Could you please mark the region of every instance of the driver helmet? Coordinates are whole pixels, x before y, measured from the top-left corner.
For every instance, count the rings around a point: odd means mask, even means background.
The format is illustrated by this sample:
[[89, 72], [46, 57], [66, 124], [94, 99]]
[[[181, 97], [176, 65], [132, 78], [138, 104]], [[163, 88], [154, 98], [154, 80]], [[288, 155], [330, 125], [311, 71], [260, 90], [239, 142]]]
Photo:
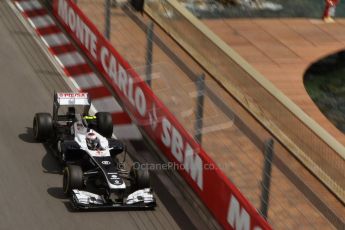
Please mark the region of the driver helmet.
[[86, 141], [88, 148], [92, 150], [96, 150], [99, 145], [99, 140], [96, 135], [96, 134], [91, 132], [86, 135]]

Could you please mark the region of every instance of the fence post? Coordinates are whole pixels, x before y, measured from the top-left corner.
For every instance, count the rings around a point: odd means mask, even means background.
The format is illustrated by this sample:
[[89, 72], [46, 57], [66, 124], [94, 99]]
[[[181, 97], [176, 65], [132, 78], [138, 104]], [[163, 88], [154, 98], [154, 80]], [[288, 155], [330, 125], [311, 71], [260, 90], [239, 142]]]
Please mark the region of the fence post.
[[105, 16], [105, 24], [104, 35], [109, 41], [110, 39], [110, 35], [111, 19], [111, 0], [105, 0], [105, 5], [104, 3], [105, 9], [104, 8]]
[[146, 80], [147, 84], [151, 87], [152, 75], [152, 67], [153, 49], [153, 33], [154, 23], [151, 21], [149, 21], [147, 26], [146, 37], [147, 35], [147, 39], [146, 58]]
[[195, 129], [195, 133], [194, 137], [196, 141], [198, 141], [201, 145], [202, 141], [202, 137], [203, 119], [203, 111], [204, 103], [205, 83], [205, 74], [202, 74], [198, 77], [197, 82], [197, 99], [196, 116]]
[[262, 176], [261, 188], [262, 186], [260, 202], [261, 200], [260, 211], [261, 213], [264, 218], [267, 219], [269, 202], [269, 194], [271, 179], [272, 162], [274, 153], [273, 146], [274, 142], [273, 139], [269, 139], [269, 140], [265, 142], [264, 157], [264, 166]]

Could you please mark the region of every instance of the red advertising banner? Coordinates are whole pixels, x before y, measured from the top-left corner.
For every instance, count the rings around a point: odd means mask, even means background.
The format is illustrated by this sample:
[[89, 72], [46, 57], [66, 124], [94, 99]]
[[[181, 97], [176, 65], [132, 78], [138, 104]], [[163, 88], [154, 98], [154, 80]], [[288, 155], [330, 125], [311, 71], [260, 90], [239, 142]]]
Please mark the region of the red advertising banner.
[[53, 12], [55, 16], [92, 61], [103, 75], [106, 80], [117, 94], [121, 101], [138, 125], [140, 125], [146, 133], [159, 148], [167, 157], [170, 161], [177, 165], [180, 173], [198, 195], [222, 226], [226, 229], [237, 229], [246, 230], [253, 229], [257, 230], [264, 229], [271, 229], [267, 222], [261, 217], [257, 211], [244, 197], [238, 190], [221, 171], [195, 140], [191, 137], [173, 115], [155, 95], [143, 80], [112, 46], [73, 2], [69, 0], [53, 0]]

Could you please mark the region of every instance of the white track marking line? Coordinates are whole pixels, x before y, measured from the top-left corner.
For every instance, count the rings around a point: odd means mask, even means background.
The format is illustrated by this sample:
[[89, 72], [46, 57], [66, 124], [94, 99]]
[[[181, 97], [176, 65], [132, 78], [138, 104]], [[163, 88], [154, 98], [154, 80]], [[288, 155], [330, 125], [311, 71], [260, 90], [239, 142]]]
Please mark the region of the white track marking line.
[[41, 37], [45, 44], [49, 47], [61, 46], [62, 45], [70, 44], [70, 42], [66, 36], [61, 32], [61, 33], [52, 34], [44, 36]]
[[41, 2], [35, 1], [23, 1], [19, 2], [15, 2], [16, 6], [18, 7], [21, 12], [29, 11], [34, 10], [42, 9], [44, 7], [39, 3]]
[[54, 25], [56, 25], [54, 21], [50, 16], [51, 15], [46, 15], [42, 16], [38, 16], [30, 18], [28, 18], [28, 20], [32, 26], [36, 29], [38, 29], [48, 27]]
[[58, 55], [56, 55], [57, 59], [59, 60], [63, 67], [67, 67], [76, 66], [80, 64], [85, 64], [86, 62], [82, 56], [77, 52], [79, 51], [74, 51], [72, 52], [66, 53]]
[[113, 96], [107, 96], [107, 97], [95, 99], [91, 102], [98, 111], [103, 111], [112, 113], [123, 112], [123, 110], [119, 104], [114, 98]]

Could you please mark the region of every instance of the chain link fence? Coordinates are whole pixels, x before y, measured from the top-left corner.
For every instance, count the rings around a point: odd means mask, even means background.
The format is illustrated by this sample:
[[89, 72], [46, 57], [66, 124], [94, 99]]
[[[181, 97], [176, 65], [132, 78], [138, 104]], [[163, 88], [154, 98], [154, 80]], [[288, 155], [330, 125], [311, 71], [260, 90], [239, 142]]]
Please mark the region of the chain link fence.
[[344, 147], [341, 145], [332, 137], [326, 138], [324, 133], [319, 132], [320, 127], [316, 133], [313, 129], [317, 124], [306, 123], [305, 114], [300, 115], [301, 111], [294, 105], [290, 103], [284, 103], [289, 100], [274, 89], [260, 76], [250, 67], [245, 63], [238, 61], [239, 57], [231, 50], [226, 51], [224, 45], [216, 43], [217, 38], [204, 27], [198, 27], [196, 19], [172, 0], [170, 1], [151, 1], [147, 4], [146, 11], [162, 26], [168, 31], [176, 41], [193, 56], [195, 60], [203, 66], [220, 84], [226, 91], [230, 93], [243, 105], [293, 153], [300, 160], [345, 203], [345, 169], [344, 171], [345, 162], [344, 158], [345, 154]]

